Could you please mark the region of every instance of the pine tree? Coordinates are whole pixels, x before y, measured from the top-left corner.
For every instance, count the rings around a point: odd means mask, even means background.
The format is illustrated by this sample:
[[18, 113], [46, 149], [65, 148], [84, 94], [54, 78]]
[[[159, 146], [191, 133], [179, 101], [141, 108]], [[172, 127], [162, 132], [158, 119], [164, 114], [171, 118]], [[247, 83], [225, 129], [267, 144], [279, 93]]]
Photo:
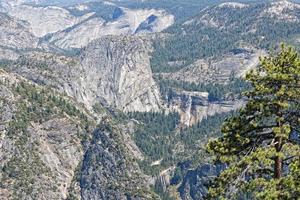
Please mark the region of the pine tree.
[[210, 141], [207, 146], [207, 150], [215, 156], [216, 161], [223, 162], [226, 168], [213, 182], [209, 190], [209, 197], [212, 199], [226, 199], [245, 198], [246, 196], [251, 199], [296, 199], [300, 197], [300, 99], [300, 59], [297, 53], [293, 48], [282, 45], [281, 51], [273, 56], [262, 58], [259, 67], [249, 72], [245, 79], [250, 82], [252, 86], [251, 90], [244, 93], [248, 100], [244, 108], [235, 116], [226, 120], [222, 127], [223, 136], [218, 139]]

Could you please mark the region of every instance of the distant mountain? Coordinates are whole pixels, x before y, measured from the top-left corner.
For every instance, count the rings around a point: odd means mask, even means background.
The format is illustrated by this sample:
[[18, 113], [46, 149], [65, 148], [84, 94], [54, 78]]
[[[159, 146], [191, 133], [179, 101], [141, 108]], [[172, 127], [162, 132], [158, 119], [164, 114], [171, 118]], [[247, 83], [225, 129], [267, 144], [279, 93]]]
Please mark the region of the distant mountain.
[[14, 59], [18, 57], [17, 52], [20, 51], [25, 50], [34, 49], [38, 47], [39, 39], [32, 34], [28, 23], [14, 19], [7, 15], [3, 13], [0, 13], [0, 51], [1, 51], [0, 55], [0, 59]]
[[[211, 6], [219, 4], [225, 2], [229, 1], [227, 0], [111, 0], [109, 1], [118, 4], [119, 6], [123, 6], [133, 8], [162, 8], [173, 14], [176, 18], [176, 21], [181, 22], [195, 15], [201, 11], [203, 9], [208, 6]], [[237, 0], [237, 2], [265, 2], [269, 0], [267, 0]]]
[[174, 17], [163, 10], [147, 9], [131, 10], [133, 9], [122, 8], [116, 7], [113, 12], [110, 13], [111, 17], [109, 19], [105, 19], [99, 15], [101, 13], [94, 12], [92, 13], [88, 11], [89, 5], [82, 4], [76, 9], [85, 9], [90, 13], [83, 16], [92, 15], [85, 20], [66, 29], [52, 34], [45, 37], [47, 41], [57, 46], [65, 49], [76, 48], [80, 48], [86, 46], [90, 42], [103, 36], [108, 35], [130, 35], [146, 33], [150, 33], [159, 32], [165, 29], [170, 26], [174, 23]]
[[38, 44], [38, 38], [33, 35], [30, 31], [29, 24], [23, 21], [16, 20], [7, 15], [3, 13], [0, 13], [0, 26], [1, 32], [0, 36], [1, 46], [4, 46], [8, 48], [19, 49], [23, 49], [36, 48]]
[[300, 31], [300, 5], [286, 1], [278, 1], [271, 3], [265, 3], [245, 4], [229, 2], [204, 9], [196, 16], [179, 25], [174, 26], [166, 31], [171, 35], [163, 42], [158, 42], [156, 48], [152, 61], [153, 69], [164, 70], [159, 66], [164, 66], [165, 71], [172, 71], [177, 70], [169, 63], [182, 63], [177, 69], [182, 68], [201, 58], [218, 57], [231, 51], [236, 48], [240, 48], [244, 46], [267, 49], [284, 41], [296, 44]]
[[21, 2], [11, 3], [11, 7], [6, 7], [6, 13], [13, 18], [27, 22], [28, 29], [36, 37], [42, 39], [43, 43], [49, 43], [63, 49], [80, 48], [86, 46], [91, 41], [106, 35], [131, 35], [145, 33], [159, 32], [171, 26], [174, 22], [174, 16], [161, 9], [131, 9], [117, 6], [113, 4], [103, 3], [93, 3], [79, 4], [69, 7], [48, 6], [26, 5]]

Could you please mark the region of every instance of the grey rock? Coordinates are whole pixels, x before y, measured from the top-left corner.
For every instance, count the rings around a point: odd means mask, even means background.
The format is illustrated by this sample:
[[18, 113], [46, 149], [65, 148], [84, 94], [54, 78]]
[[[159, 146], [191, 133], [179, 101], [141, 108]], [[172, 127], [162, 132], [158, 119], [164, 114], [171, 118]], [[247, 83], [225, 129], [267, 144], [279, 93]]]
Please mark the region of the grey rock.
[[217, 114], [224, 113], [236, 110], [240, 108], [244, 105], [245, 101], [241, 99], [242, 100], [227, 100], [217, 101], [213, 102], [209, 101], [207, 92], [194, 92], [182, 91], [178, 90], [173, 92], [171, 99], [168, 99], [167, 105], [166, 105], [169, 110], [178, 112], [180, 115], [180, 121], [181, 125], [188, 127], [198, 122], [199, 122], [208, 117]]
[[247, 47], [236, 49], [229, 53], [216, 58], [200, 59], [189, 65], [174, 73], [166, 73], [162, 75], [167, 79], [171, 79], [175, 80], [188, 82], [193, 83], [217, 83], [222, 84], [226, 83], [230, 80], [230, 76], [234, 73], [236, 78], [244, 76], [247, 71], [251, 69], [256, 67], [259, 63], [259, 58], [268, 54], [263, 50], [255, 49]]
[[159, 111], [162, 103], [158, 87], [153, 79], [150, 64], [150, 56], [151, 46], [149, 40], [139, 37], [123, 36], [125, 37], [113, 36], [98, 39], [82, 51], [78, 59], [46, 53], [29, 53], [24, 55], [10, 70], [14, 71], [38, 83], [54, 87], [74, 98], [79, 102], [84, 103], [89, 110], [97, 103], [115, 108], [126, 112], [131, 111], [139, 111], [143, 112], [154, 111]]
[[29, 24], [23, 21], [15, 20], [17, 19], [12, 18], [6, 14], [2, 13], [0, 13], [0, 42], [2, 47], [4, 47], [14, 49], [29, 49], [36, 48], [38, 45], [39, 40], [30, 31]]
[[205, 199], [205, 197], [208, 191], [207, 185], [217, 176], [219, 175], [222, 170], [224, 170], [225, 167], [221, 165], [215, 165], [209, 164], [207, 163], [200, 166], [193, 170], [188, 170], [183, 180], [178, 189], [180, 193], [181, 199], [186, 200], [192, 199], [193, 200], [200, 200]]
[[122, 144], [115, 143], [121, 135], [116, 132], [109, 132], [109, 127], [107, 130], [103, 129], [95, 130], [91, 144], [84, 156], [82, 169], [80, 182], [82, 199], [91, 200], [101, 200], [99, 199], [108, 200], [121, 200], [139, 196], [138, 191], [142, 187], [144, 180], [141, 174], [138, 176], [138, 166], [128, 160], [130, 157], [126, 152], [126, 147], [122, 146]]

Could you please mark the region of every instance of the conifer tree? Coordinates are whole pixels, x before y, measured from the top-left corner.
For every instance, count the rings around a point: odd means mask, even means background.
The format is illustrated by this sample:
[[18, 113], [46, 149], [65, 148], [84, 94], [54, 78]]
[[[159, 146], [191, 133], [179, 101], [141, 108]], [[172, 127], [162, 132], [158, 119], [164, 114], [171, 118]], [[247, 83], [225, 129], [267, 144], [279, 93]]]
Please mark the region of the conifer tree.
[[297, 53], [293, 48], [282, 45], [281, 51], [273, 56], [262, 58], [259, 67], [250, 71], [246, 76], [246, 80], [250, 82], [252, 86], [251, 90], [244, 93], [248, 100], [245, 106], [237, 115], [226, 120], [222, 127], [223, 136], [215, 140], [211, 140], [207, 146], [207, 150], [215, 156], [216, 161], [223, 162], [226, 168], [213, 182], [210, 187], [208, 196], [212, 199], [234, 199], [238, 198], [247, 199], [296, 199], [300, 198], [300, 94], [300, 59]]

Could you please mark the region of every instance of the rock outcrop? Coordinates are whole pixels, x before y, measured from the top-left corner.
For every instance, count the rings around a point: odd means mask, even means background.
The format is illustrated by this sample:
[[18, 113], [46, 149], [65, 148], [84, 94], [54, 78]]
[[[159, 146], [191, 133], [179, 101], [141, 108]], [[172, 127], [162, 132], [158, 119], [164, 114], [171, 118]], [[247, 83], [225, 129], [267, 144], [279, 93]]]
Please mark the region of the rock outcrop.
[[30, 31], [29, 24], [23, 21], [19, 21], [12, 18], [6, 14], [2, 13], [0, 13], [0, 38], [1, 46], [4, 46], [8, 48], [19, 49], [29, 49], [36, 48], [38, 44], [38, 38], [33, 35]]
[[237, 48], [230, 51], [230, 53], [220, 56], [220, 58], [216, 58], [200, 59], [189, 65], [174, 73], [167, 73], [163, 74], [163, 78], [170, 79], [192, 83], [218, 83], [223, 84], [229, 81], [232, 75], [234, 74], [236, 78], [244, 76], [246, 72], [255, 67], [259, 64], [259, 58], [266, 55], [266, 51], [250, 48]]
[[8, 11], [8, 14], [13, 17], [20, 20], [26, 21], [30, 25], [33, 34], [37, 37], [42, 37], [50, 33], [54, 33], [65, 29], [81, 22], [86, 19], [92, 15], [92, 13], [79, 17], [74, 16], [67, 10], [63, 8], [54, 6], [41, 7], [37, 6], [23, 5], [12, 6]]
[[200, 166], [193, 170], [188, 170], [179, 188], [178, 189], [180, 193], [181, 199], [186, 200], [192, 199], [195, 200], [200, 200], [205, 199], [205, 197], [208, 191], [207, 185], [213, 180], [213, 178], [220, 174], [221, 171], [224, 170], [224, 166], [220, 165], [213, 165], [208, 163]]
[[150, 56], [151, 46], [149, 40], [141, 37], [133, 37], [129, 36], [119, 37], [110, 36], [97, 40], [84, 49], [77, 58], [73, 58], [38, 52], [25, 54], [24, 58], [20, 58], [10, 70], [14, 71], [38, 83], [54, 87], [81, 102], [91, 109], [97, 103], [124, 111], [139, 111], [143, 112], [160, 110], [161, 106], [161, 100], [159, 90], [152, 76], [150, 65]]
[[111, 37], [101, 39], [89, 45], [83, 53], [80, 68], [81, 83], [82, 87], [81, 91], [85, 93], [79, 101], [86, 101], [88, 105], [92, 105], [97, 100], [103, 99], [109, 105], [125, 111], [158, 111], [160, 108], [160, 95], [157, 86], [152, 77], [149, 59], [149, 53], [150, 45], [148, 41], [141, 38], [131, 37], [125, 37], [121, 38], [115, 37]]
[[99, 128], [94, 131], [92, 140], [84, 156], [82, 167], [80, 182], [81, 192], [81, 196], [83, 200], [98, 199], [112, 199], [125, 200], [129, 198], [146, 199], [150, 198], [151, 194], [147, 191], [147, 187], [145, 184], [146, 180], [140, 172], [137, 163], [133, 161], [134, 158], [128, 150], [126, 146], [120, 130], [110, 124], [103, 122], [99, 127]]
[[193, 125], [198, 122], [200, 122], [204, 119], [210, 116], [217, 114], [225, 113], [236, 110], [240, 108], [244, 105], [244, 100], [231, 100], [213, 101], [209, 101], [207, 92], [194, 92], [182, 91], [174, 92], [171, 99], [169, 99], [168, 105], [168, 109], [180, 113], [180, 122], [182, 126], [189, 127]]

